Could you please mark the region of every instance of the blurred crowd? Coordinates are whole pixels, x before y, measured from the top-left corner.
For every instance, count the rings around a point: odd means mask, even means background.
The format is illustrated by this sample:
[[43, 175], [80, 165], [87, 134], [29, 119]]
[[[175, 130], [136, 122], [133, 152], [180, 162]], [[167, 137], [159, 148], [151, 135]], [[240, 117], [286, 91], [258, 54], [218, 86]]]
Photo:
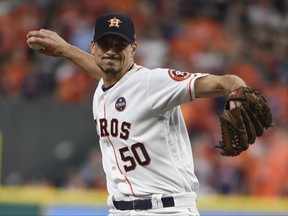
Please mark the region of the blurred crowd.
[[[55, 31], [67, 41], [88, 52], [95, 18], [104, 12], [115, 11], [126, 13], [132, 17], [136, 25], [138, 46], [136, 57], [136, 63], [144, 65], [149, 68], [163, 67], [192, 72], [207, 72], [215, 74], [234, 74], [240, 76], [251, 86], [263, 92], [266, 97], [274, 115], [274, 127], [269, 129], [246, 152], [235, 158], [220, 157], [215, 147], [221, 137], [217, 112], [221, 112], [225, 98], [209, 99], [200, 99], [192, 103], [183, 105], [182, 109], [190, 135], [195, 164], [195, 170], [200, 182], [199, 194], [246, 194], [264, 196], [288, 196], [288, 190], [288, 36], [288, 1], [284, 0], [152, 0], [33, 0], [0, 0], [0, 91], [2, 96], [14, 100], [25, 98], [33, 100], [44, 97], [52, 97], [62, 103], [87, 103], [91, 98], [97, 83], [91, 79], [79, 68], [65, 59], [44, 56], [30, 49], [26, 43], [26, 34], [31, 30], [45, 28]], [[105, 188], [105, 180], [101, 166], [101, 157], [98, 150], [93, 150], [82, 166], [67, 170], [67, 181], [63, 183], [63, 187], [72, 187]]]

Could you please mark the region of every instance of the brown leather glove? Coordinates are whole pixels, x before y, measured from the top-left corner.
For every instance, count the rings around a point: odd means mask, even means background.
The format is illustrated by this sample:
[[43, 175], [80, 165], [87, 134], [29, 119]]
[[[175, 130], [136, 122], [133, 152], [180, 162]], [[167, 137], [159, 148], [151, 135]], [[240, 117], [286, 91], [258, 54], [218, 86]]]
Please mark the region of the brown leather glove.
[[[241, 87], [230, 94], [226, 102], [224, 110], [222, 116], [220, 116], [220, 123], [221, 127], [222, 139], [217, 147], [221, 149], [220, 154], [224, 156], [237, 156], [243, 151], [247, 150], [250, 144], [254, 143], [256, 138], [262, 135], [264, 130], [272, 126], [272, 114], [266, 100], [262, 94], [258, 91], [249, 87]], [[230, 109], [230, 105], [231, 101], [239, 101], [241, 102], [239, 106], [235, 104], [236, 108]]]

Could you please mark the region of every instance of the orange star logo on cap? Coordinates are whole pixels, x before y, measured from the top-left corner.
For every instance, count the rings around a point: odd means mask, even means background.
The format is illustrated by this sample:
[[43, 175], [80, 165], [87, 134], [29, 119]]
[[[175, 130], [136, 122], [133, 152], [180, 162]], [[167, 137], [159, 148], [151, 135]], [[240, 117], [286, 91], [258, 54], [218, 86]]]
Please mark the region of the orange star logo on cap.
[[119, 24], [123, 22], [115, 17], [113, 19], [109, 19], [108, 22], [110, 23], [109, 28], [111, 27], [115, 27], [119, 28], [120, 27]]

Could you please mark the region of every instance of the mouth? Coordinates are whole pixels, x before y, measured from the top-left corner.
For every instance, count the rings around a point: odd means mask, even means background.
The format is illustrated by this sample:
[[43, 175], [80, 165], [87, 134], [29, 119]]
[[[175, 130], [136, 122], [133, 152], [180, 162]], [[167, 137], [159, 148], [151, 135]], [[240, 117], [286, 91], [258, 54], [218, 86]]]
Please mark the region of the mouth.
[[109, 57], [106, 56], [101, 59], [106, 60], [120, 60], [120, 57], [114, 56], [107, 56]]
[[119, 60], [115, 58], [103, 58], [103, 62], [104, 61], [106, 65], [111, 66], [115, 66]]

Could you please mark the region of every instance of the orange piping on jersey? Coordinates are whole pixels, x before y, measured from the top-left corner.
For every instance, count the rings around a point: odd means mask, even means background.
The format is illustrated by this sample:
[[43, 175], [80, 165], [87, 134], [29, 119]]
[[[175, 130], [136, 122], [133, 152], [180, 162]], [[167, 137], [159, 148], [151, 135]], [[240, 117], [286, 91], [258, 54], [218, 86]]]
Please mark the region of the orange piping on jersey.
[[134, 192], [132, 185], [127, 177], [128, 176], [124, 176], [128, 184], [133, 195], [136, 196], [136, 194]]
[[192, 92], [191, 86], [192, 78], [189, 82], [189, 89], [190, 101], [193, 101]]
[[[128, 178], [126, 178], [128, 177], [124, 175], [120, 167], [116, 153], [116, 151], [114, 145], [111, 140], [109, 136], [107, 138], [113, 148], [113, 151], [115, 159], [118, 169], [120, 172], [125, 178], [128, 184], [133, 195], [135, 196], [135, 194], [131, 184]], [[107, 120], [106, 115], [106, 103], [108, 99], [108, 97], [105, 102], [104, 109], [104, 116]]]

